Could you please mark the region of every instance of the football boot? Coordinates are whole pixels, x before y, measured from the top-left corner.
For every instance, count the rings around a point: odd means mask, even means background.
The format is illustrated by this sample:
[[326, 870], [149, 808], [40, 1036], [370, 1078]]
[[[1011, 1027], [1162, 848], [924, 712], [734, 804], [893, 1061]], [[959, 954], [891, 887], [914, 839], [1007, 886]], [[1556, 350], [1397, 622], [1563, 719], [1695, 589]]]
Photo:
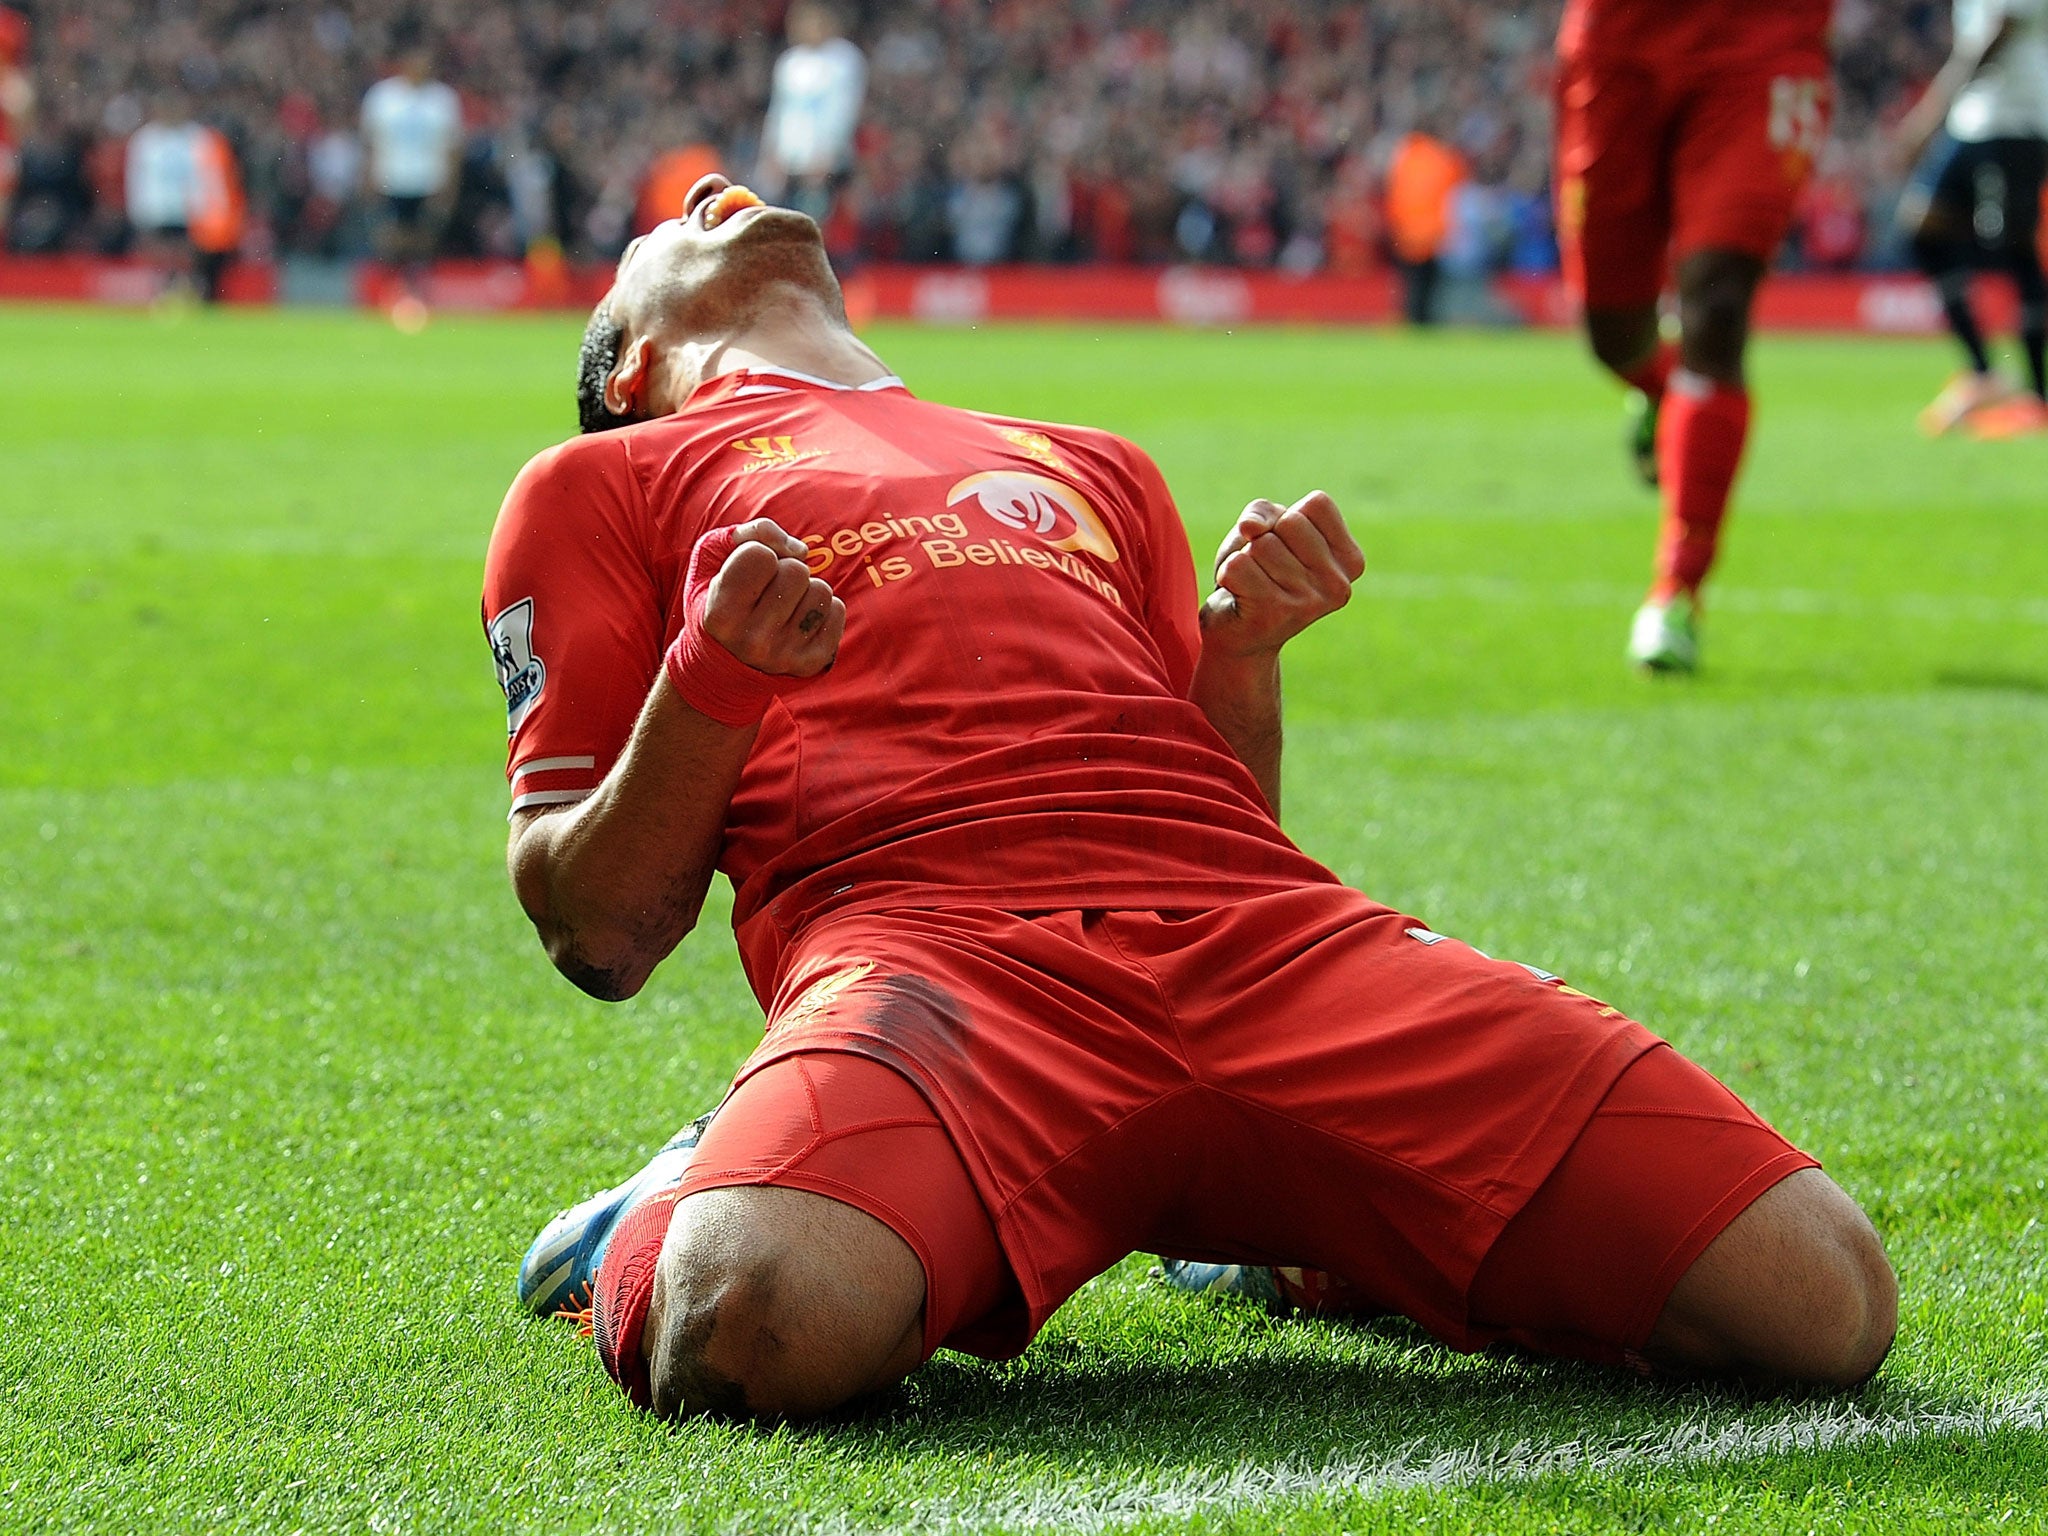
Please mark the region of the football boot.
[[684, 1178], [694, 1150], [713, 1117], [708, 1113], [679, 1130], [638, 1173], [620, 1185], [592, 1196], [557, 1215], [545, 1225], [522, 1259], [517, 1276], [517, 1294], [521, 1305], [538, 1316], [587, 1318], [593, 1283], [610, 1239], [629, 1210], [656, 1193], [672, 1188]]
[[2015, 386], [1995, 372], [1980, 374], [1966, 370], [1953, 376], [1934, 400], [1918, 414], [1918, 427], [1925, 436], [1938, 437], [1954, 432], [1981, 412], [2011, 400], [2017, 392]]
[[1266, 1266], [1163, 1259], [1155, 1274], [1171, 1288], [1194, 1293], [1235, 1296], [1255, 1301], [1276, 1314], [1297, 1311], [1310, 1315], [1372, 1316], [1383, 1310], [1370, 1302], [1363, 1291], [1351, 1283], [1321, 1270], [1289, 1266]]
[[1654, 673], [1692, 673], [1698, 666], [1697, 610], [1693, 601], [1681, 593], [1666, 601], [1646, 601], [1634, 616], [1627, 645], [1626, 658], [1637, 667]]

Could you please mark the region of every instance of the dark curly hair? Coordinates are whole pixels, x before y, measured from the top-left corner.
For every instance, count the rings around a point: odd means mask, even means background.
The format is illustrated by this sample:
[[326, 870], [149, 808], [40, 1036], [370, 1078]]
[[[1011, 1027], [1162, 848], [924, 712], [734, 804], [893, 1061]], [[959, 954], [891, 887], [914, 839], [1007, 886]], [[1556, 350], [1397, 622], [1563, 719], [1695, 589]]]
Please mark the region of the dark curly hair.
[[604, 398], [606, 382], [617, 365], [625, 326], [612, 318], [607, 304], [601, 302], [592, 313], [581, 343], [576, 380], [576, 397], [580, 432], [588, 434], [632, 424], [633, 418], [612, 412], [606, 407]]

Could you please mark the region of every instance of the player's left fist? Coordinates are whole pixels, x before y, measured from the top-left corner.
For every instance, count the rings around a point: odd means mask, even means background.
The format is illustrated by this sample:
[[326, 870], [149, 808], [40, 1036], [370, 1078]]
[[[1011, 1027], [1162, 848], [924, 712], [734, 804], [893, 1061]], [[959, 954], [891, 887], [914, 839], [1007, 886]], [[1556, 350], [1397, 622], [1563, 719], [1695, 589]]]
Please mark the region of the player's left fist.
[[1220, 546], [1215, 566], [1216, 587], [1200, 610], [1205, 647], [1222, 643], [1238, 654], [1273, 652], [1318, 619], [1347, 605], [1366, 559], [1332, 498], [1318, 489], [1285, 508], [1263, 498], [1249, 503]]

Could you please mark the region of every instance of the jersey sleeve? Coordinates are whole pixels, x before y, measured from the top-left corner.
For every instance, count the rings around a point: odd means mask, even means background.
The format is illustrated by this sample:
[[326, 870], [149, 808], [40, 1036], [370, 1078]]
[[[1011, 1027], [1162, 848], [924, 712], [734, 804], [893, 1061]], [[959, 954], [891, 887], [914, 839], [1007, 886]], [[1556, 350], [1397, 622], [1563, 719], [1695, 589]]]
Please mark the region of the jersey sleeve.
[[491, 539], [484, 580], [482, 617], [507, 709], [508, 771], [513, 811], [573, 803], [589, 795], [620, 756], [661, 663], [664, 601], [649, 561], [645, 501], [621, 443], [610, 436], [575, 440], [539, 455], [524, 468], [506, 496]]
[[1159, 647], [1173, 686], [1183, 697], [1189, 692], [1201, 646], [1199, 619], [1200, 599], [1192, 553], [1183, 519], [1159, 469], [1148, 454], [1130, 443], [1120, 443], [1122, 465], [1132, 484], [1134, 497], [1143, 526], [1143, 586], [1139, 611], [1146, 628]]

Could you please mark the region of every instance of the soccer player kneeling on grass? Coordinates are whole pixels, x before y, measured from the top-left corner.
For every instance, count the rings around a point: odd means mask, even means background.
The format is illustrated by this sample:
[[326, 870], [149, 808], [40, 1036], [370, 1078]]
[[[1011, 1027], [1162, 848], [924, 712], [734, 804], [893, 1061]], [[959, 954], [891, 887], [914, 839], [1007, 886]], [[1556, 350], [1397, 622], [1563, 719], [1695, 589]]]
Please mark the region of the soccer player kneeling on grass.
[[[1279, 830], [1280, 648], [1346, 599], [1365, 562], [1329, 497], [1252, 503], [1226, 538], [1205, 600], [1169, 490], [1142, 451], [1105, 432], [983, 415], [919, 400], [850, 331], [813, 222], [709, 176], [676, 219], [630, 247], [587, 333], [579, 389], [585, 435], [537, 456], [508, 493], [489, 551], [484, 610], [510, 713], [511, 881], [555, 965], [598, 997], [632, 996], [694, 924], [714, 868], [731, 877], [738, 949], [769, 1026], [713, 1120], [685, 1130], [638, 1175], [550, 1222], [522, 1267], [521, 1292], [538, 1311], [588, 1301], [602, 1363], [635, 1402], [659, 1412], [807, 1417], [896, 1382], [940, 1347], [1013, 1356], [1076, 1288], [1135, 1249], [1201, 1262], [1315, 1267], [1363, 1306], [1405, 1314], [1460, 1350], [1498, 1343], [1643, 1367], [1848, 1386], [1877, 1368], [1895, 1330], [1896, 1286], [1876, 1233], [1848, 1196], [1710, 1076], [1619, 1012], [1533, 968], [1490, 958], [1346, 887]], [[621, 1115], [654, 1113], [620, 1063]]]

